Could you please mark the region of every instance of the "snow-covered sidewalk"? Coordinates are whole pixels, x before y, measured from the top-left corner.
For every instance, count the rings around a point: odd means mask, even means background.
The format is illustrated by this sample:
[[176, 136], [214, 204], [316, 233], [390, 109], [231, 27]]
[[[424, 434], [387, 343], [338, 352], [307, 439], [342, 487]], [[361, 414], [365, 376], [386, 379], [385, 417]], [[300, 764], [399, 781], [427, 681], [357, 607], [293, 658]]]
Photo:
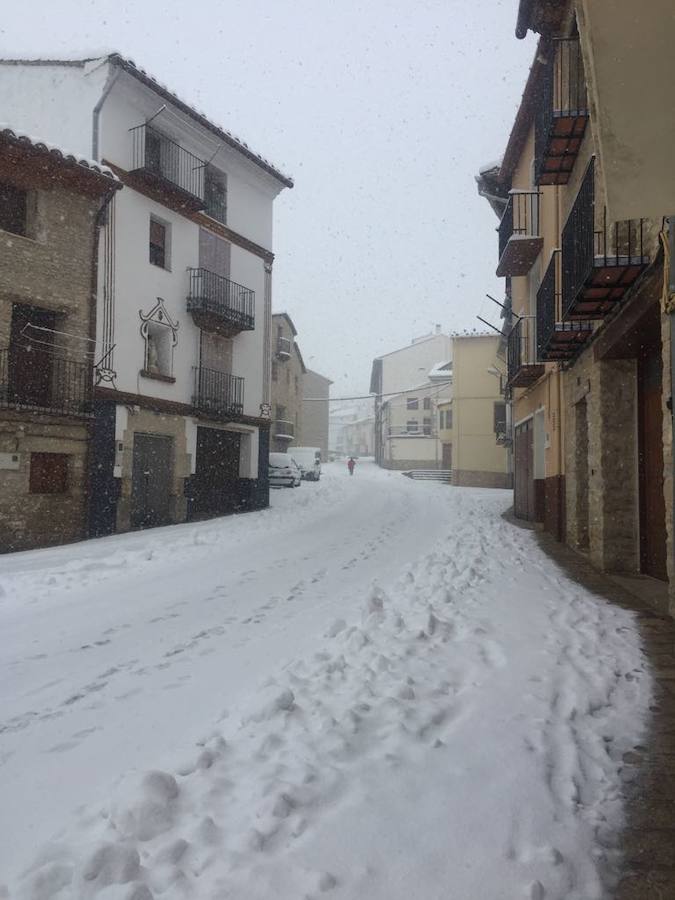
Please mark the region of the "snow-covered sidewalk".
[[415, 482], [362, 465], [353, 480], [335, 467], [320, 484], [274, 494], [272, 511], [0, 559], [0, 600], [2, 707], [0, 714], [0, 878], [10, 897], [115, 900], [199, 898], [320, 898], [503, 900], [591, 900], [602, 896], [601, 879], [612, 869], [611, 840], [622, 820], [618, 771], [624, 754], [639, 742], [651, 690], [633, 616], [575, 586], [539, 550], [535, 537], [500, 518], [510, 499], [506, 492], [456, 489]]

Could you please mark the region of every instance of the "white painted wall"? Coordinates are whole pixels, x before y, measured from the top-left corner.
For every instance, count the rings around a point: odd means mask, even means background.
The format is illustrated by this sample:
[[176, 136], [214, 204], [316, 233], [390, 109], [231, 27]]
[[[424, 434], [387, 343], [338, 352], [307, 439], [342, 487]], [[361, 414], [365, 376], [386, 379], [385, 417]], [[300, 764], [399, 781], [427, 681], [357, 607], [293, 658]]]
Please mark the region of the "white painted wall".
[[443, 334], [439, 334], [412, 344], [397, 351], [382, 357], [382, 389], [383, 393], [408, 390], [426, 382], [429, 370], [437, 363], [452, 360], [452, 338]]
[[92, 155], [92, 111], [103, 91], [108, 73], [108, 65], [83, 68], [56, 66], [35, 66], [0, 64], [0, 121], [24, 133], [89, 159]]

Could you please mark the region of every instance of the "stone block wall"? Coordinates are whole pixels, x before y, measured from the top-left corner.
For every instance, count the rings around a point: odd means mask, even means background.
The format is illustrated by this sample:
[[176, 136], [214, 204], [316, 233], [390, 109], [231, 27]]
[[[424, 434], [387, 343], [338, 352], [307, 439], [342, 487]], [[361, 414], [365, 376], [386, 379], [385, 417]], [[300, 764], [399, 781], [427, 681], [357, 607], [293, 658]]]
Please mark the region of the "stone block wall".
[[[0, 468], [1, 491], [0, 496], [0, 552], [23, 550], [79, 540], [86, 536], [87, 474], [88, 426], [84, 423], [74, 423], [45, 417], [39, 418], [6, 409], [0, 415], [0, 453], [18, 456], [18, 469]], [[49, 453], [66, 454], [68, 458], [67, 489], [62, 493], [30, 493], [31, 453]]]
[[[50, 190], [41, 190], [36, 193], [36, 219], [32, 237], [24, 237], [0, 231], [0, 348], [8, 346], [13, 302], [19, 302], [56, 311], [64, 315], [62, 331], [85, 338], [91, 337], [95, 300], [92, 296], [92, 257], [94, 242], [94, 222], [101, 200], [79, 195], [58, 186]], [[84, 351], [89, 349], [87, 342], [60, 337], [57, 342], [75, 358], [84, 359]]]
[[[586, 534], [591, 561], [602, 570], [635, 573], [639, 567], [638, 541], [637, 448], [636, 421], [636, 362], [630, 359], [610, 360], [594, 360], [592, 345], [579, 358], [563, 378], [566, 420], [569, 424], [566, 436], [566, 473], [565, 484], [567, 541], [576, 549], [586, 549]], [[579, 419], [575, 406], [585, 402], [586, 437], [579, 435], [575, 424]], [[587, 450], [586, 464], [580, 457]], [[587, 525], [583, 520], [587, 511]]]

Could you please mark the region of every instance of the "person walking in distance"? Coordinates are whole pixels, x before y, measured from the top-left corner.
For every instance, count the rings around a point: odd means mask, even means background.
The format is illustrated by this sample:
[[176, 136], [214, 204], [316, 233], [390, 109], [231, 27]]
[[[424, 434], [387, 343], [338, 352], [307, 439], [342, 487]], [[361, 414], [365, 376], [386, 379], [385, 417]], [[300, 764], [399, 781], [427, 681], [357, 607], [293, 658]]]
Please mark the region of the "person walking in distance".
[[354, 472], [355, 465], [355, 461], [353, 457], [350, 457], [347, 463], [347, 468], [348, 466], [350, 476], [353, 476]]

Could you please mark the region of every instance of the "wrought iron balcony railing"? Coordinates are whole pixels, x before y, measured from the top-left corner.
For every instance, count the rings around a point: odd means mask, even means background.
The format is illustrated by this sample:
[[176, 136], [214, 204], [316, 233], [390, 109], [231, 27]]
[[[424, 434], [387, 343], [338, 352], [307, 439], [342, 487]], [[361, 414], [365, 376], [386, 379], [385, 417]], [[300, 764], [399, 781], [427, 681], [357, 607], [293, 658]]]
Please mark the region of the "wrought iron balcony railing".
[[535, 112], [535, 178], [538, 185], [567, 184], [584, 136], [588, 119], [588, 104], [582, 55], [578, 38], [554, 39], [548, 50], [549, 58], [542, 73]]
[[195, 381], [193, 404], [197, 411], [218, 419], [229, 419], [243, 415], [244, 393], [244, 379], [240, 377], [203, 367], [193, 367]]
[[293, 422], [281, 419], [276, 419], [274, 423], [274, 437], [279, 440], [286, 440], [290, 441], [294, 439], [295, 435], [295, 426]]
[[595, 200], [595, 163], [592, 157], [562, 233], [562, 299], [564, 319], [601, 319], [615, 308], [649, 262], [644, 240], [644, 220], [627, 220], [608, 224], [606, 207], [597, 207]]
[[563, 321], [561, 250], [555, 250], [551, 257], [550, 261], [537, 293], [537, 354], [539, 359], [548, 361], [573, 359], [581, 350], [592, 334], [593, 328], [592, 323], [587, 321]]
[[535, 320], [530, 317], [518, 319], [510, 331], [507, 341], [507, 386], [512, 387], [527, 387], [535, 382], [543, 375], [545, 370], [544, 365], [538, 362], [536, 357]]
[[0, 408], [7, 408], [66, 416], [87, 417], [92, 416], [93, 378], [93, 368], [91, 364], [72, 361], [52, 355], [42, 355], [30, 372], [25, 370], [25, 356], [21, 356], [11, 348], [0, 350]]
[[147, 124], [143, 124], [130, 129], [132, 144], [132, 171], [142, 176], [147, 180], [180, 195], [182, 200], [193, 210], [203, 209], [205, 205], [204, 194], [204, 175], [206, 163], [198, 157]]
[[499, 277], [525, 275], [529, 272], [541, 249], [543, 242], [540, 232], [540, 193], [536, 191], [528, 191], [512, 190], [506, 208], [498, 227], [499, 243], [499, 261], [497, 271]]
[[292, 344], [291, 340], [287, 338], [283, 337], [278, 337], [277, 342], [277, 356], [283, 358], [288, 358], [291, 356]]
[[212, 331], [225, 336], [230, 336], [246, 330], [253, 330], [255, 326], [255, 292], [209, 270], [204, 268], [189, 268], [189, 290], [187, 300], [187, 309], [192, 315], [196, 325], [207, 331]]

